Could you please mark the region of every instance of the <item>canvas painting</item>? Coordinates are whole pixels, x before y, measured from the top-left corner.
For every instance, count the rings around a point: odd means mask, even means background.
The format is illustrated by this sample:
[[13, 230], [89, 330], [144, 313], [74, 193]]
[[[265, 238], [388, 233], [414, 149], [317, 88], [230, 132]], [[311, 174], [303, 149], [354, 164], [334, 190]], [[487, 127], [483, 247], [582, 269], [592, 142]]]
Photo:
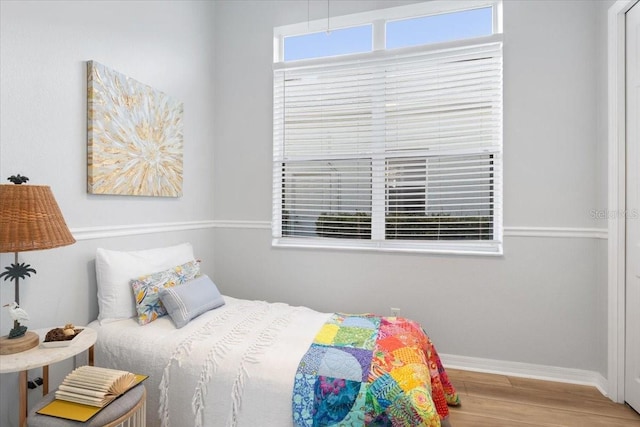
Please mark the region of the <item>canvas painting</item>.
[[183, 165], [183, 104], [176, 99], [94, 61], [88, 61], [88, 193], [95, 194], [173, 197], [182, 197]]

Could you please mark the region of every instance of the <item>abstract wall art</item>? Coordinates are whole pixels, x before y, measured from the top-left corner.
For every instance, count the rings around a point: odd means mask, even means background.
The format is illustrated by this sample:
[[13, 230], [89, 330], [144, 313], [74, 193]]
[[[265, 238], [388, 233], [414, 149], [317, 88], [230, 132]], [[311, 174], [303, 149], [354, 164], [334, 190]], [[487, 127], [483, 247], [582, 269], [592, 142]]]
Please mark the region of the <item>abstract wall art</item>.
[[88, 105], [88, 193], [95, 194], [175, 197], [182, 197], [183, 165], [183, 103], [165, 94], [94, 61], [88, 61]]

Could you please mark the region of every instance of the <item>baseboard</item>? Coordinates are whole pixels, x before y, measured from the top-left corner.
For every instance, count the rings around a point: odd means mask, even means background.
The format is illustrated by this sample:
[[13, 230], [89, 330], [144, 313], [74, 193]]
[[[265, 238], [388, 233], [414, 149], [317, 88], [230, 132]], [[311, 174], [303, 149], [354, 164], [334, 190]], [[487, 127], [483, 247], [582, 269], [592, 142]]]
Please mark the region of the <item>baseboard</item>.
[[457, 369], [495, 374], [550, 381], [592, 386], [596, 388], [605, 396], [609, 397], [607, 390], [608, 388], [608, 382], [600, 373], [593, 371], [559, 367], [524, 363], [453, 355], [447, 354], [439, 354], [445, 368]]

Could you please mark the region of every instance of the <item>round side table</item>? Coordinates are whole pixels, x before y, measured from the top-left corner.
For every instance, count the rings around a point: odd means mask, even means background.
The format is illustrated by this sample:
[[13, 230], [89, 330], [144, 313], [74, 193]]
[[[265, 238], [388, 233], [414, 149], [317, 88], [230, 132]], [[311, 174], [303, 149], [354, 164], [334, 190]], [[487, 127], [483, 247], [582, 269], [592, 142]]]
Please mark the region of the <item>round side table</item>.
[[49, 365], [77, 355], [88, 349], [88, 357], [89, 365], [93, 365], [94, 359], [94, 347], [97, 337], [96, 330], [78, 325], [78, 328], [84, 330], [74, 338], [67, 347], [42, 347], [42, 342], [50, 328], [34, 330], [40, 337], [40, 346], [28, 350], [23, 352], [6, 355], [0, 355], [0, 374], [7, 373], [19, 372], [19, 394], [20, 398], [19, 409], [19, 427], [25, 427], [28, 409], [27, 400], [27, 374], [30, 369], [42, 367], [43, 386], [43, 397], [49, 393]]

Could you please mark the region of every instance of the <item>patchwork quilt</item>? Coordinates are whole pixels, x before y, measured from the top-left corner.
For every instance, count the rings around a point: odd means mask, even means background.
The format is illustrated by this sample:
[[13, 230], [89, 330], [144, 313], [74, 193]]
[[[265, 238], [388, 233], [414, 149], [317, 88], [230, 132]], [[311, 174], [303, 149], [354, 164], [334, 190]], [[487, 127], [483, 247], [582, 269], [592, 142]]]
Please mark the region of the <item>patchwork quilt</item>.
[[303, 427], [330, 426], [419, 426], [440, 427], [450, 412], [447, 405], [456, 405], [460, 403], [458, 395], [449, 380], [431, 340], [416, 322], [396, 317], [381, 317], [369, 314], [361, 315], [334, 314], [321, 328], [307, 352], [300, 361], [296, 374], [292, 401], [294, 425]]

